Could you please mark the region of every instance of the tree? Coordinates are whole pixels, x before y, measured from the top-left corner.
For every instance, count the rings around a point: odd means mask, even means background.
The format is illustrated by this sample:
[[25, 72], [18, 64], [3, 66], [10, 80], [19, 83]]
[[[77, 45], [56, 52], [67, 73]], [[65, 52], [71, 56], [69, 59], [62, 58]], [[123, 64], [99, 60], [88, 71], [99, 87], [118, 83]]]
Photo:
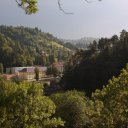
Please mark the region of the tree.
[[18, 84], [26, 80], [27, 79], [23, 76], [21, 76], [15, 75], [17, 76], [13, 76], [11, 79], [11, 81], [17, 83]]
[[98, 89], [92, 94], [91, 98], [87, 98], [83, 93], [75, 91], [68, 91], [64, 93], [60, 93], [54, 94], [50, 97], [55, 103], [57, 105], [57, 109], [55, 115], [57, 116], [61, 116], [66, 121], [65, 126], [65, 128], [92, 128], [118, 128], [116, 127], [123, 128], [127, 128], [128, 124], [128, 97], [128, 64], [125, 69], [122, 70], [120, 75], [117, 77], [113, 77], [106, 86], [104, 86], [102, 90], [98, 90]]
[[88, 105], [89, 101], [86, 97], [85, 99], [85, 94], [83, 92], [79, 92], [74, 90], [75, 91], [68, 91], [64, 93], [60, 93], [54, 94], [51, 96], [52, 101], [53, 100], [57, 107], [55, 115], [58, 117], [59, 116], [61, 116], [62, 119], [66, 121], [65, 124], [65, 128], [83, 128], [88, 124], [89, 120], [87, 114], [86, 116], [86, 111], [89, 111]]
[[[4, 68], [9, 67], [19, 67], [37, 65], [41, 65], [45, 66], [50, 65], [54, 62], [55, 62], [55, 59], [59, 60], [60, 57], [58, 56], [57, 52], [60, 51], [61, 51], [61, 57], [62, 61], [64, 61], [66, 56], [68, 59], [69, 57], [72, 53], [73, 52], [62, 45], [64, 44], [61, 44], [61, 41], [52, 35], [48, 33], [40, 32], [42, 31], [36, 28], [32, 29], [32, 28], [23, 27], [1, 26], [0, 27], [0, 63], [2, 63], [4, 67]], [[53, 45], [51, 45], [52, 43], [53, 41]]]
[[46, 66], [48, 62], [48, 60], [46, 56], [42, 55], [36, 55], [35, 59], [35, 63], [38, 65]]
[[40, 71], [38, 67], [35, 67], [34, 72], [35, 70], [35, 78], [37, 82], [39, 79], [39, 73]]
[[107, 84], [109, 79], [110, 79], [114, 76], [118, 76], [120, 74], [120, 70], [125, 67], [125, 66], [128, 61], [128, 32], [127, 32], [123, 30], [121, 33], [120, 38], [119, 37], [114, 35], [112, 38], [101, 38], [98, 43], [94, 42], [87, 50], [80, 50], [75, 53], [69, 61], [65, 70], [61, 81], [64, 88], [64, 89], [68, 90], [70, 89], [85, 90], [86, 94], [91, 97], [91, 93], [95, 91], [97, 89], [102, 89], [104, 84], [105, 85]]
[[2, 74], [4, 69], [3, 66], [2, 62], [1, 64], [0, 62], [0, 74]]
[[56, 106], [50, 98], [43, 95], [43, 90], [41, 85], [37, 85], [29, 83], [22, 83], [18, 85], [14, 83], [12, 83], [0, 81], [0, 127], [3, 128], [51, 128], [61, 126], [65, 125], [64, 124], [64, 122], [59, 118], [55, 118], [54, 115]]
[[59, 73], [59, 72], [56, 67], [51, 66], [47, 68], [47, 70], [46, 74], [48, 75], [52, 75], [56, 77]]
[[[100, 109], [99, 114], [95, 119], [93, 118], [91, 119], [93, 123], [95, 126], [93, 127], [97, 128], [101, 127], [108, 128], [108, 127], [115, 128], [119, 127], [120, 128], [127, 128], [128, 124], [128, 101], [127, 103], [128, 99], [128, 64], [125, 69], [122, 70], [120, 75], [117, 77], [113, 77], [113, 79], [109, 81], [109, 83], [101, 90], [96, 90], [95, 93], [93, 93], [92, 97], [95, 103], [95, 101], [103, 102], [102, 103], [102, 109], [98, 108]], [[94, 117], [94, 115], [91, 116]]]

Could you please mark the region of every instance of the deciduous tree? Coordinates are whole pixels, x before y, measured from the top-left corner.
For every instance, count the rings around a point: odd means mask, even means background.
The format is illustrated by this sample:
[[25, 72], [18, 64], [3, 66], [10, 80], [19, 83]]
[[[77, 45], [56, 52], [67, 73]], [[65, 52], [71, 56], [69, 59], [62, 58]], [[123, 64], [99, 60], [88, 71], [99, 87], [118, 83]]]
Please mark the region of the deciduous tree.
[[61, 126], [65, 125], [64, 124], [64, 122], [59, 118], [55, 118], [54, 115], [56, 107], [52, 100], [50, 98], [43, 95], [43, 91], [42, 86], [38, 84], [38, 85], [26, 83], [22, 83], [18, 85], [14, 83], [11, 83], [0, 81], [0, 127], [3, 128], [51, 128]]
[[[100, 91], [101, 90], [96, 90], [92, 97], [95, 103], [95, 101], [97, 101], [102, 102], [103, 106], [101, 110], [100, 107], [99, 105], [100, 112], [99, 110], [100, 115], [99, 113], [95, 119], [93, 118], [92, 119], [93, 123], [95, 126], [95, 128], [103, 127], [106, 128], [110, 127], [113, 128], [118, 128], [116, 127], [123, 128], [127, 128], [128, 124], [128, 89], [128, 64], [126, 68], [122, 70], [121, 74], [117, 77], [113, 77], [113, 79], [109, 81], [108, 85], [107, 85]], [[91, 116], [94, 117], [93, 115]]]
[[35, 67], [34, 72], [35, 70], [35, 78], [37, 82], [39, 79], [39, 73], [40, 71], [38, 67]]
[[90, 111], [89, 110], [88, 105], [89, 101], [86, 97], [85, 99], [85, 94], [81, 92], [75, 91], [68, 91], [64, 93], [60, 93], [54, 94], [52, 95], [51, 98], [55, 103], [57, 107], [55, 116], [60, 116], [61, 114], [61, 117], [64, 121], [65, 119], [65, 128], [83, 128], [87, 125], [89, 120], [87, 115], [86, 114], [86, 110]]
[[0, 62], [0, 74], [2, 74], [4, 69], [3, 66], [2, 62], [1, 64]]

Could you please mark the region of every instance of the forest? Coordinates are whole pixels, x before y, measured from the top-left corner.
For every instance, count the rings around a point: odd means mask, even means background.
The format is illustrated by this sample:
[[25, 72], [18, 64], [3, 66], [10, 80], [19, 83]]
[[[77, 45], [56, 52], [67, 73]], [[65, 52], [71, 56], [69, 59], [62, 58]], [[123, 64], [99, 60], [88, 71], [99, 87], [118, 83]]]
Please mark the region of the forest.
[[65, 91], [56, 93], [46, 96], [44, 92], [44, 87], [38, 83], [34, 83], [22, 82], [18, 84], [10, 81], [7, 81], [1, 78], [0, 81], [0, 127], [3, 128], [56, 128], [56, 127], [60, 128], [64, 127], [65, 128], [127, 128], [128, 124], [128, 69], [127, 65], [126, 68], [122, 70], [118, 77], [113, 77], [106, 86], [105, 86], [100, 90], [96, 89], [96, 91], [89, 97], [85, 96], [85, 92], [81, 92], [76, 90]]
[[[61, 0], [51, 1], [47, 3], [37, 0], [14, 0], [14, 3], [23, 10], [28, 15], [33, 17], [26, 18], [21, 12], [19, 12], [12, 6], [13, 2], [5, 0], [1, 2], [1, 24], [7, 24], [0, 26], [0, 128], [128, 128], [128, 33], [126, 30], [122, 30], [119, 35], [112, 35], [123, 28], [127, 29], [127, 17], [128, 7], [127, 9], [128, 1], [126, 0], [122, 1], [100, 0], [68, 1], [66, 2]], [[24, 79], [19, 80], [13, 79], [7, 80], [4, 76], [6, 68], [13, 67], [23, 67], [25, 66], [35, 66], [35, 81], [28, 81]], [[55, 73], [54, 77], [60, 77], [57, 81], [51, 81], [52, 84], [48, 84], [44, 83], [39, 80], [39, 70], [38, 66], [44, 66], [49, 67], [47, 72], [58, 71], [49, 66], [55, 62], [64, 62], [64, 72], [59, 75]], [[63, 38], [72, 38], [76, 39], [80, 36], [90, 36], [99, 37], [92, 41], [87, 45], [85, 41], [80, 40], [75, 44], [69, 41], [64, 42], [56, 37], [49, 33], [43, 32], [47, 30]], [[32, 28], [21, 26], [14, 27], [5, 25], [17, 25], [15, 24], [43, 26], [40, 30], [38, 27]], [[53, 3], [58, 7], [59, 13], [54, 7]], [[38, 13], [43, 9], [43, 16], [39, 13]], [[53, 89], [55, 86], [56, 90]]]
[[37, 28], [29, 28], [21, 26], [20, 27], [4, 26], [0, 26], [0, 63], [2, 63], [4, 67], [4, 68], [18, 66], [25, 66], [40, 65], [47, 66], [53, 63], [54, 62], [61, 61], [65, 61], [72, 55], [73, 51], [67, 47], [63, 45], [63, 42], [62, 42], [51, 34], [42, 32], [42, 31]]
[[98, 42], [94, 41], [93, 42], [93, 43], [89, 45], [87, 50], [78, 50], [71, 58], [68, 62], [65, 70], [64, 75], [61, 82], [62, 86], [67, 90], [67, 89], [71, 89], [83, 90], [86, 92], [88, 96], [97, 89], [102, 89], [104, 85], [108, 84], [108, 80], [115, 76], [119, 75], [121, 69], [125, 67], [128, 62], [128, 32], [124, 30], [123, 29], [119, 37], [116, 35], [114, 35], [110, 38], [100, 38]]
[[54, 54], [54, 59], [59, 60], [58, 52], [63, 52], [61, 59], [66, 62], [64, 73], [59, 83], [57, 83], [60, 87], [57, 92], [53, 92], [47, 96], [44, 90], [45, 90], [45, 86], [39, 82], [31, 82], [23, 81], [16, 83], [12, 81], [8, 81], [0, 76], [0, 127], [3, 128], [72, 128], [128, 128], [128, 64], [127, 66], [128, 58], [128, 33], [126, 30], [122, 30], [120, 36], [115, 35], [110, 38], [102, 38], [98, 41], [94, 41], [90, 44], [86, 50], [78, 49], [74, 55], [72, 50], [63, 46], [63, 44], [58, 39], [47, 33], [48, 34], [41, 32], [38, 28], [33, 29], [21, 27], [12, 27], [0, 26], [0, 63], [6, 67], [13, 66], [20, 66], [37, 64], [48, 65], [52, 59], [50, 57], [46, 64], [44, 64], [44, 60], [40, 62], [42, 56], [42, 52], [49, 54], [51, 49]]

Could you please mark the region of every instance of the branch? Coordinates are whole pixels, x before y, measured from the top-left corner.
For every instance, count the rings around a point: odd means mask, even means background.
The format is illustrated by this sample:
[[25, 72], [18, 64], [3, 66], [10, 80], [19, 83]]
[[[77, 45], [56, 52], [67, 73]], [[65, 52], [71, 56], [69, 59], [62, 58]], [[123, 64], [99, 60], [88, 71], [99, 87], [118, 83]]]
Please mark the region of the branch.
[[19, 7], [25, 10], [27, 9], [22, 5], [22, 4], [17, 1], [19, 0], [15, 0]]
[[[66, 12], [62, 7], [61, 0], [58, 0], [59, 9], [65, 14], [73, 14], [73, 12]], [[87, 2], [87, 3], [91, 3], [93, 1], [89, 0], [83, 0]], [[100, 1], [102, 0], [98, 0]]]
[[29, 14], [27, 15], [35, 13], [38, 11], [37, 2], [39, 0], [15, 0], [19, 7], [23, 9], [24, 11], [25, 9], [26, 14]]
[[67, 12], [62, 8], [62, 4], [59, 2], [62, 0], [58, 0], [59, 9], [65, 14], [74, 14], [71, 12]]
[[15, 0], [19, 7], [20, 6], [22, 5], [17, 1], [19, 0]]
[[[32, 1], [34, 0], [15, 0], [19, 7], [25, 10], [26, 14], [29, 14], [36, 13], [38, 10], [37, 4], [38, 0]], [[59, 10], [63, 12], [65, 14], [73, 14], [73, 12], [68, 12], [63, 9], [61, 2], [61, 0], [58, 0], [58, 2]], [[84, 0], [85, 2], [90, 3], [94, 0]], [[99, 0], [97, 1], [101, 1], [103, 0]]]

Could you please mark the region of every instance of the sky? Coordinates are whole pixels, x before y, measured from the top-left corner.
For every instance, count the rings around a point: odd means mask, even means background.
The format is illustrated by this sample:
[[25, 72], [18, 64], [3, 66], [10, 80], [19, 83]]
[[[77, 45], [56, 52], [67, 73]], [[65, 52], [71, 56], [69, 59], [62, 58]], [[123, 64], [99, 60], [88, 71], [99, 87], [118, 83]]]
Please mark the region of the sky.
[[57, 0], [38, 0], [38, 4], [39, 10], [36, 14], [28, 15], [26, 15], [24, 11], [20, 8], [16, 4], [15, 0], [0, 0], [0, 25], [15, 26], [20, 26], [33, 27], [31, 28], [37, 27], [43, 31], [44, 32], [48, 32], [59, 38], [68, 39], [78, 39], [84, 37], [94, 37], [98, 38], [103, 37], [110, 37], [115, 34], [119, 35], [119, 34], [122, 30], [123, 29], [128, 30], [128, 0], [102, 0], [100, 3], [98, 0], [94, 0], [90, 3], [88, 3], [83, 0], [61, 0], [61, 3], [64, 10], [68, 12], [73, 12], [73, 14], [71, 15], [67, 15], [60, 11], [58, 5]]

